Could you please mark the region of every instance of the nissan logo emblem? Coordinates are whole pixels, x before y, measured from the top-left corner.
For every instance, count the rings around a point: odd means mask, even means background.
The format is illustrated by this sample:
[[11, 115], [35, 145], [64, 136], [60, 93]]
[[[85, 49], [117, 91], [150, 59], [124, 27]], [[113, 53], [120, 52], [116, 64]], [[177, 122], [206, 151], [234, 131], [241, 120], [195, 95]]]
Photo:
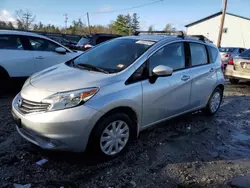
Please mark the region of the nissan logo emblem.
[[21, 107], [23, 102], [22, 98], [21, 100], [20, 98], [17, 103], [19, 108], [20, 107]]

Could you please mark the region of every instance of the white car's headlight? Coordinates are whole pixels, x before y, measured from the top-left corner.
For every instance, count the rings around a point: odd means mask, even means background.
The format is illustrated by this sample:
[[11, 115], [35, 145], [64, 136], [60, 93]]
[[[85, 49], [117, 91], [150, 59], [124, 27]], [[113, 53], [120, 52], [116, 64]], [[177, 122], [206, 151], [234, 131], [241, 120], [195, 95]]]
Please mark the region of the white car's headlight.
[[62, 109], [71, 108], [82, 104], [88, 100], [92, 97], [97, 93], [99, 89], [97, 88], [90, 88], [86, 89], [76, 90], [72, 91], [59, 93], [52, 95], [46, 98], [41, 102], [46, 103], [50, 103], [51, 105], [48, 111], [60, 110]]

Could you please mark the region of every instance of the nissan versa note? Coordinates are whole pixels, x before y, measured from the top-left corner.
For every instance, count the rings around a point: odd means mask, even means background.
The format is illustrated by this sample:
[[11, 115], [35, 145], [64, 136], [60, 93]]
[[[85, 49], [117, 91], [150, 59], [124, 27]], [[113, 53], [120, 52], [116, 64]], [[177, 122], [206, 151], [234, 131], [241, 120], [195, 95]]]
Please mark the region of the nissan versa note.
[[221, 68], [221, 61], [218, 49], [212, 44], [204, 40], [191, 37], [177, 36], [129, 36], [115, 39], [99, 45], [71, 61], [51, 67], [33, 75], [25, 83], [21, 91], [14, 99], [12, 105], [12, 112], [20, 135], [29, 141], [45, 149], [62, 150], [67, 150], [79, 152], [87, 150], [103, 157], [113, 157], [121, 153], [127, 147], [131, 140], [137, 137], [141, 131], [155, 124], [182, 114], [198, 110], [202, 110], [211, 115], [215, 114], [219, 108], [222, 100], [224, 87], [224, 78]]

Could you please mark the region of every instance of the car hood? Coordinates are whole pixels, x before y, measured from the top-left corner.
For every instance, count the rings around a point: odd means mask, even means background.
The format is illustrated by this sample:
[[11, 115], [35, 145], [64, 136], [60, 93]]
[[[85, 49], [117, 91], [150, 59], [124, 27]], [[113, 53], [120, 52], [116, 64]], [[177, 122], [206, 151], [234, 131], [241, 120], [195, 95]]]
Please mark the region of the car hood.
[[37, 73], [30, 77], [30, 84], [34, 87], [38, 89], [54, 92], [61, 92], [80, 89], [92, 87], [97, 87], [101, 88], [102, 87], [110, 84], [116, 82], [116, 78], [117, 76], [113, 74], [106, 74], [104, 73], [85, 70], [79, 69], [72, 67], [69, 66], [65, 64], [59, 64], [61, 65], [54, 66]]

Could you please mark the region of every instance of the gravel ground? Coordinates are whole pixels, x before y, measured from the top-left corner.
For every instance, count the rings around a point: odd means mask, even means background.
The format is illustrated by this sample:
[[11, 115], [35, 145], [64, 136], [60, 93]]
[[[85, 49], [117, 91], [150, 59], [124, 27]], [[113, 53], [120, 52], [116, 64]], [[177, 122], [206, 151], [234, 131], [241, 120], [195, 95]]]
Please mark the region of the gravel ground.
[[[232, 85], [228, 84], [225, 89], [223, 103], [221, 108], [215, 116], [211, 117], [206, 117], [200, 112], [183, 116], [161, 124], [141, 133], [139, 138], [132, 144], [124, 155], [110, 161], [99, 161], [95, 159], [91, 159], [88, 155], [72, 153], [44, 151], [22, 139], [15, 130], [10, 111], [11, 101], [14, 96], [13, 94], [4, 95], [0, 97], [0, 187], [13, 187], [13, 183], [20, 184], [31, 184], [31, 187], [133, 187], [170, 187], [231, 187], [227, 185], [231, 178], [237, 176], [244, 176], [250, 173], [250, 121], [249, 117], [250, 113], [250, 84], [244, 83], [237, 85]], [[41, 166], [36, 165], [36, 162], [44, 158], [49, 161]]]

